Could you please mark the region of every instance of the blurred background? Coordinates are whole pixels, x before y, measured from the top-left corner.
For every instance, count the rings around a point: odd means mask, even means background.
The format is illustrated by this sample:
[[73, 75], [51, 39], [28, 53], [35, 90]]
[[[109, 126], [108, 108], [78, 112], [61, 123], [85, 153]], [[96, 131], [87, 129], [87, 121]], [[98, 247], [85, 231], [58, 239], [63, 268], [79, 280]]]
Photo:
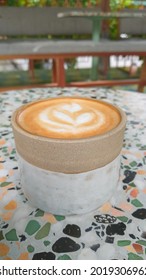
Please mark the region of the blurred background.
[[[34, 61], [34, 77], [31, 76], [29, 70], [29, 61], [26, 59], [16, 59], [12, 60], [0, 60], [0, 87], [32, 84], [42, 84], [47, 83], [51, 81], [51, 75], [52, 63], [51, 59], [47, 60], [38, 60]], [[30, 7], [40, 6], [41, 7], [48, 6], [82, 8], [91, 8], [101, 6], [103, 5], [103, 10], [108, 11], [119, 11], [124, 8], [129, 9], [141, 10], [145, 8], [146, 4], [146, 1], [122, 0], [107, 0], [105, 1], [97, 0], [29, 0], [0, 0], [0, 7], [5, 6], [16, 6], [21, 7], [25, 6], [29, 8]], [[98, 76], [100, 80], [109, 79], [107, 80], [118, 79], [125, 79], [132, 78], [134, 79], [139, 77], [143, 61], [142, 57], [129, 55], [125, 56], [111, 56], [109, 59], [109, 67], [106, 73], [99, 66], [98, 72]], [[66, 59], [65, 63], [66, 75], [66, 79], [68, 82], [73, 81], [85, 81], [89, 79], [92, 62], [92, 57], [88, 57], [79, 57], [70, 59]], [[120, 38], [127, 38], [128, 34], [119, 34], [118, 20], [114, 19], [111, 19], [103, 23], [102, 30], [108, 28], [109, 32], [109, 36], [111, 40], [116, 40]], [[74, 39], [90, 39], [90, 34], [79, 35], [74, 34], [72, 37]], [[52, 35], [48, 35], [48, 40], [55, 37]], [[65, 39], [67, 37], [64, 35], [58, 36]], [[146, 37], [146, 35], [141, 35], [142, 39]], [[0, 40], [4, 38], [0, 34]], [[129, 86], [134, 89], [136, 86]]]

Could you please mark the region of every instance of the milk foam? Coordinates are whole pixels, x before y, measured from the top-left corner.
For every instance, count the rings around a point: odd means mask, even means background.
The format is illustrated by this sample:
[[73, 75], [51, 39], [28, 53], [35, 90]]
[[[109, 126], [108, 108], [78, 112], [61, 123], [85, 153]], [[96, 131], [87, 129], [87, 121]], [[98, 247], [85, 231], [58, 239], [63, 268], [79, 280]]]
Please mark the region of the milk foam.
[[79, 98], [74, 99], [70, 98], [56, 98], [54, 102], [51, 99], [43, 102], [38, 102], [33, 105], [28, 107], [21, 113], [19, 117], [19, 121], [20, 125], [29, 132], [39, 135], [48, 137], [59, 138], [82, 138], [92, 136], [97, 134], [101, 134], [111, 129], [116, 126], [119, 121], [119, 113], [113, 108], [109, 105], [95, 101]]
[[88, 108], [86, 110], [88, 110], [86, 113], [85, 109], [85, 106], [83, 109], [82, 106], [77, 103], [74, 102], [70, 104], [58, 104], [57, 106], [49, 108], [42, 110], [42, 111], [38, 116], [39, 125], [46, 129], [46, 130], [50, 131], [50, 129], [55, 132], [59, 132], [62, 131], [67, 133], [69, 132], [73, 134], [84, 133], [89, 130], [98, 128], [105, 122], [105, 118], [104, 114], [101, 113], [96, 110]]
[[62, 106], [63, 109], [68, 111], [71, 112], [75, 112], [80, 111], [82, 107], [78, 104], [73, 102], [71, 104], [67, 104]]

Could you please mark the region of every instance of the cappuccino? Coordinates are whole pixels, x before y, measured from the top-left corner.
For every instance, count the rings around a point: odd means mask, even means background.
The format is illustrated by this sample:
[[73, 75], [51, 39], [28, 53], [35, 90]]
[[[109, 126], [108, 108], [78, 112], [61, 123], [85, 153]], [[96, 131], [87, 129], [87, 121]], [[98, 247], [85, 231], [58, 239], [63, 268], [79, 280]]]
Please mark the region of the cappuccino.
[[21, 184], [25, 195], [32, 205], [45, 211], [60, 215], [81, 214], [91, 211], [99, 207], [110, 198], [118, 183], [120, 166], [120, 152], [122, 148], [126, 119], [125, 113], [119, 108], [103, 101], [86, 98], [76, 97], [60, 97], [41, 100], [27, 104], [17, 109], [12, 116], [12, 123], [19, 163], [21, 178]]
[[120, 123], [121, 117], [117, 109], [111, 105], [100, 101], [90, 99], [82, 98], [78, 98], [64, 97], [66, 98], [50, 99], [36, 102], [25, 107], [19, 114], [17, 121], [21, 128], [32, 134], [50, 138], [70, 139], [79, 138], [85, 138], [105, 133], [114, 128]]

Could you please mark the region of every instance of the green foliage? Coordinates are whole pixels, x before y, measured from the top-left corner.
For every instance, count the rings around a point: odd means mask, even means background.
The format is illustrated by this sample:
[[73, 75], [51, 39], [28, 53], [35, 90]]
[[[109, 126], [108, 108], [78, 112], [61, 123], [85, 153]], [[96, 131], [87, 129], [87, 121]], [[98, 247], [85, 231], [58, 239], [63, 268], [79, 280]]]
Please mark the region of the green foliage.
[[127, 8], [131, 7], [132, 4], [133, 6], [134, 1], [132, 0], [110, 0], [110, 6], [111, 10], [112, 10], [114, 11], [119, 10], [123, 8]]
[[[134, 8], [134, 0], [110, 0], [110, 7], [111, 11], [116, 11], [120, 10], [124, 8]], [[110, 22], [110, 38], [114, 40], [117, 39], [118, 39], [119, 35], [118, 26], [118, 20], [116, 19], [111, 19]]]
[[[6, 0], [6, 4], [9, 6], [55, 6], [53, 5], [60, 6], [65, 6], [65, 1], [63, 0], [55, 0], [57, 1], [49, 0]], [[82, 0], [78, 1], [74, 0], [69, 0], [67, 1], [68, 6], [72, 7], [76, 7], [79, 2], [81, 3], [81, 6], [86, 7], [88, 7], [90, 5], [95, 6], [101, 2], [103, 0]]]
[[[55, 0], [57, 1], [49, 0], [6, 0], [6, 4], [9, 6], [53, 6], [55, 5], [60, 6], [64, 6], [65, 2], [64, 0]], [[110, 0], [110, 6], [112, 10], [117, 10], [125, 7], [129, 7], [133, 5], [134, 5], [134, 0]], [[77, 3], [78, 2], [80, 2], [82, 7], [87, 7], [91, 5], [94, 6], [96, 6], [102, 2], [102, 0], [79, 0], [81, 1], [72, 0], [68, 0], [68, 6], [75, 7], [76, 7]]]

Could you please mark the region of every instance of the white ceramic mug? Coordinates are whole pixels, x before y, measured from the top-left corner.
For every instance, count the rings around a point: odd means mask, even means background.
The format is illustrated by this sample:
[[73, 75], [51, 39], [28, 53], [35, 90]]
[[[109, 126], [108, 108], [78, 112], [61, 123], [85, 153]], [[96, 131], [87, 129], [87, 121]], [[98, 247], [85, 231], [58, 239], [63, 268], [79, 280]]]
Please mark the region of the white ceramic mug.
[[[14, 111], [12, 118], [12, 124], [18, 156], [22, 187], [25, 195], [32, 204], [34, 206], [48, 212], [55, 214], [65, 215], [86, 213], [99, 207], [111, 197], [118, 183], [120, 167], [120, 154], [122, 147], [126, 121], [125, 113], [119, 108], [114, 106], [121, 116], [121, 121], [115, 128], [101, 135], [96, 135], [92, 137], [76, 139], [56, 139], [33, 135], [22, 129], [17, 120], [17, 115], [29, 105], [27, 104]], [[108, 104], [107, 102], [99, 101], [104, 104]]]

